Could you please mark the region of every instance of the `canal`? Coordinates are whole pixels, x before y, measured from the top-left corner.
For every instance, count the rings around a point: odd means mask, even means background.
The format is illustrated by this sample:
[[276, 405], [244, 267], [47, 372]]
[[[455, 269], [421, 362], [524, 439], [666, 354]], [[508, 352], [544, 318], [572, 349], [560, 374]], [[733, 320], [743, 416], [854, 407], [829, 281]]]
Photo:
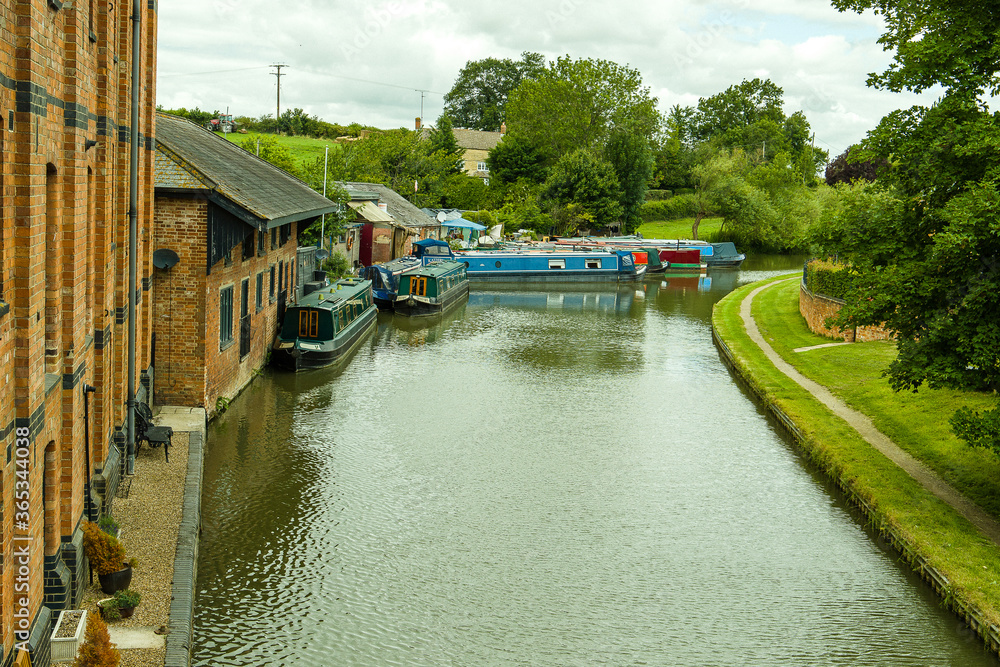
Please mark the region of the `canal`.
[[359, 665], [997, 665], [977, 640], [873, 535], [734, 381], [711, 344], [711, 305], [740, 284], [801, 267], [800, 258], [761, 258], [739, 270], [685, 278], [649, 279], [637, 286], [531, 291], [474, 288], [468, 304], [442, 319], [423, 324], [380, 315], [377, 330], [344, 369], [297, 374], [264, 373], [209, 427], [205, 467], [194, 652], [195, 665]]

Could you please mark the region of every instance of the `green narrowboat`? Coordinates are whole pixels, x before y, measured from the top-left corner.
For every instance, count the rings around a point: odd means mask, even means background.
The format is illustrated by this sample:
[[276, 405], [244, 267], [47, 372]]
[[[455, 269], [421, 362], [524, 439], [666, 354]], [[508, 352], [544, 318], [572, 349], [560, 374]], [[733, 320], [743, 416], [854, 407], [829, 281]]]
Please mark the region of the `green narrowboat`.
[[453, 260], [434, 261], [424, 266], [401, 274], [394, 308], [397, 314], [409, 316], [422, 316], [439, 314], [469, 297], [469, 283], [465, 263]]
[[372, 297], [372, 282], [349, 277], [306, 295], [297, 303], [286, 308], [282, 325], [272, 347], [271, 362], [279, 367], [295, 371], [329, 366], [345, 358], [375, 327], [377, 310]]

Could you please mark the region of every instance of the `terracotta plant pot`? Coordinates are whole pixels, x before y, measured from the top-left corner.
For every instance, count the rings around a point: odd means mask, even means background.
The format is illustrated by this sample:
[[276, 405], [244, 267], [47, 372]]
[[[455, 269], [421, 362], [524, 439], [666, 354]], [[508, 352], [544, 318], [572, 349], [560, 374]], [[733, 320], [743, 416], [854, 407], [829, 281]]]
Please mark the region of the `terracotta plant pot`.
[[132, 576], [132, 569], [127, 563], [123, 563], [123, 569], [112, 573], [98, 575], [101, 589], [106, 595], [111, 595], [120, 590], [124, 590], [128, 588], [131, 582]]

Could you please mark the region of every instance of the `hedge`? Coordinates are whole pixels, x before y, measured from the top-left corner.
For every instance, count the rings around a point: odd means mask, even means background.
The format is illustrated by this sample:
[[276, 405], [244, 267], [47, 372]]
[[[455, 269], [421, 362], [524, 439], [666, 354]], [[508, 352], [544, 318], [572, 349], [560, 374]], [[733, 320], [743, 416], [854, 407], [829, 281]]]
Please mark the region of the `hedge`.
[[813, 260], [808, 263], [806, 285], [811, 292], [839, 299], [846, 300], [852, 288], [853, 282], [853, 275], [845, 265], [821, 260]]
[[640, 216], [644, 222], [667, 220], [674, 220], [694, 216], [697, 212], [697, 207], [693, 197], [689, 195], [673, 196], [668, 199], [644, 202], [640, 208]]

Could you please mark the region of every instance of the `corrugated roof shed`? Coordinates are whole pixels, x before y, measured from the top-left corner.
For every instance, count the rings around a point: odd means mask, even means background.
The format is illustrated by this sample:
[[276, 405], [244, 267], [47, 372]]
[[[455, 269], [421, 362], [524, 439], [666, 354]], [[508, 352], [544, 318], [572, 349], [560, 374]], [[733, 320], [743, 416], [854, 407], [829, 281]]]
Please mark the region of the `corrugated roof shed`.
[[259, 225], [269, 228], [337, 211], [337, 204], [316, 192], [304, 182], [196, 124], [180, 117], [158, 112], [156, 128], [157, 154], [156, 159], [155, 186], [158, 191], [205, 190], [218, 195], [235, 204]]
[[369, 199], [372, 194], [376, 194], [382, 202], [387, 204], [388, 212], [396, 221], [408, 227], [419, 227], [438, 226], [437, 222], [403, 197], [387, 186], [375, 183], [351, 182], [340, 182], [339, 184], [346, 190], [352, 199]]

